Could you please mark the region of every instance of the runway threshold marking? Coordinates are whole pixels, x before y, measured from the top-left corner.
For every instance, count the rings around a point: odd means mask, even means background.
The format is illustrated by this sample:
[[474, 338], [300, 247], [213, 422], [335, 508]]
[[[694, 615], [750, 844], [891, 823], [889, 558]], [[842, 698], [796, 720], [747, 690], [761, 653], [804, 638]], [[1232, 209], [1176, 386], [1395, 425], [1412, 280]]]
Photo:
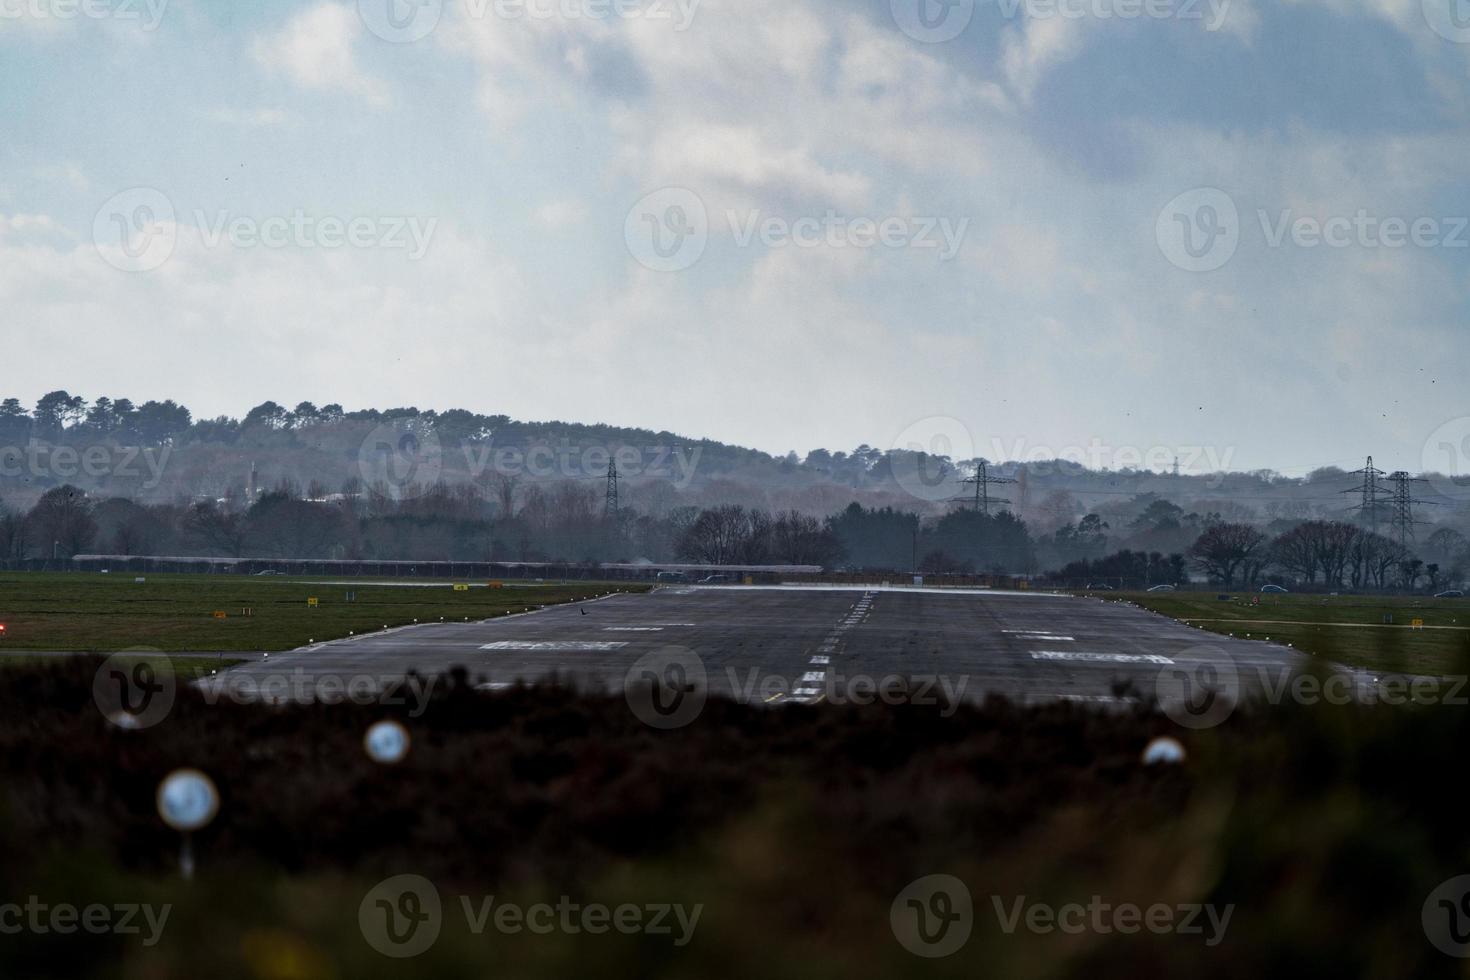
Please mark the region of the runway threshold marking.
[[1113, 663], [1145, 663], [1159, 665], [1170, 665], [1174, 663], [1172, 659], [1158, 655], [1140, 655], [1093, 652], [1045, 651], [1033, 651], [1030, 656], [1035, 660]]

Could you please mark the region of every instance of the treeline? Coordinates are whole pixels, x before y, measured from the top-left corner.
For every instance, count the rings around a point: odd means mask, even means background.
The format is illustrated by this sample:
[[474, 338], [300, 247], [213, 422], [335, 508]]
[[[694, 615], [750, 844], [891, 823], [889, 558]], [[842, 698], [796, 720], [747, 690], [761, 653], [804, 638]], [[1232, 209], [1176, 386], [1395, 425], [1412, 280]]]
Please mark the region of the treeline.
[[[122, 496], [146, 503], [222, 500], [239, 510], [254, 502], [251, 489], [287, 482], [305, 487], [310, 498], [344, 492], [360, 477], [365, 449], [388, 425], [433, 435], [438, 477], [451, 484], [486, 483], [502, 473], [487, 467], [497, 450], [551, 448], [559, 455], [551, 472], [516, 471], [524, 482], [554, 483], [560, 479], [595, 479], [599, 474], [586, 460], [630, 447], [646, 454], [642, 465], [623, 473], [625, 500], [662, 517], [676, 506], [738, 505], [779, 513], [792, 510], [825, 519], [855, 501], [867, 508], [913, 511], [930, 521], [959, 506], [978, 459], [932, 455], [910, 445], [888, 448], [863, 444], [849, 451], [819, 448], [777, 455], [665, 431], [559, 421], [518, 421], [502, 414], [409, 407], [349, 410], [336, 403], [263, 401], [240, 416], [199, 417], [175, 401], [102, 396], [91, 399], [62, 390], [48, 392], [29, 408], [15, 398], [0, 399], [0, 495], [28, 508], [46, 491], [69, 483], [100, 497]], [[1096, 556], [1060, 539], [1054, 549], [1044, 538], [1092, 513], [1119, 531], [1138, 515], [1137, 500], [1166, 500], [1180, 511], [1178, 526], [1127, 546], [1166, 553], [1181, 551], [1199, 532], [1182, 519], [1213, 514], [1242, 524], [1331, 518], [1355, 477], [1337, 468], [1324, 468], [1297, 479], [1268, 471], [1179, 474], [1141, 467], [1125, 448], [1089, 453], [1087, 466], [1068, 459], [1038, 459], [1038, 446], [990, 446], [991, 455], [1024, 455], [1028, 462], [992, 462], [989, 474], [1016, 481], [1004, 489], [1008, 507], [1036, 533], [1037, 561], [1047, 567]], [[1470, 511], [1461, 500], [1441, 500], [1432, 516], [1452, 526], [1470, 529]], [[1226, 467], [1230, 454], [1185, 454], [1185, 466]], [[100, 467], [77, 466], [77, 452], [111, 450], [115, 458]], [[142, 466], [121, 448], [152, 450]], [[985, 433], [976, 431], [974, 453], [985, 454]], [[30, 451], [36, 447], [66, 447], [68, 455]], [[1422, 491], [1432, 497], [1443, 484], [1432, 483]], [[672, 466], [668, 454], [683, 453]]]
[[[0, 506], [0, 558], [10, 562], [91, 554], [285, 559], [619, 562], [688, 562], [713, 565], [784, 564], [861, 571], [1039, 574], [1056, 585], [1107, 584], [1121, 589], [1184, 584], [1197, 577], [1225, 588], [1278, 584], [1323, 590], [1434, 591], [1461, 585], [1470, 570], [1470, 541], [1457, 531], [1442, 527], [1421, 545], [1403, 546], [1378, 532], [1342, 521], [1300, 521], [1275, 534], [1208, 514], [1193, 541], [1181, 552], [1123, 549], [1105, 553], [1110, 525], [1093, 514], [1036, 541], [1025, 523], [1007, 511], [992, 515], [965, 508], [934, 518], [892, 508], [866, 508], [856, 502], [824, 519], [791, 510], [776, 513], [731, 503], [705, 508], [682, 506], [657, 516], [629, 508], [610, 510], [593, 487], [568, 481], [549, 489], [502, 484], [492, 497], [469, 485], [436, 484], [400, 500], [381, 487], [328, 500], [309, 499], [288, 483], [264, 492], [246, 509], [233, 509], [213, 501], [149, 505], [122, 498], [95, 499], [73, 485], [49, 489], [27, 512]], [[1086, 554], [1050, 566], [1040, 563], [1039, 551], [1078, 548]]]
[[1221, 588], [1255, 588], [1269, 583], [1309, 591], [1436, 591], [1463, 586], [1470, 571], [1470, 541], [1453, 529], [1439, 529], [1421, 545], [1404, 545], [1368, 528], [1342, 521], [1306, 521], [1273, 536], [1251, 525], [1213, 520], [1184, 553], [1169, 554], [1123, 550], [1102, 557], [1071, 562], [1046, 576], [1052, 583], [1074, 586], [1089, 584], [1121, 588], [1147, 588], [1159, 585], [1183, 585], [1190, 581], [1192, 571]]
[[513, 561], [689, 562], [707, 564], [787, 564], [860, 569], [1027, 573], [1034, 567], [1034, 551], [1024, 523], [1008, 514], [991, 516], [963, 510], [930, 522], [916, 514], [854, 505], [824, 520], [792, 510], [776, 513], [734, 505], [678, 507], [659, 517], [624, 508], [612, 513], [592, 487], [566, 482], [547, 492], [537, 485], [489, 499], [471, 486], [437, 485], [408, 500], [373, 492], [326, 501], [305, 499], [298, 489], [284, 484], [264, 493], [247, 509], [235, 510], [214, 502], [146, 505], [122, 498], [94, 499], [75, 486], [54, 487], [26, 512], [0, 507], [0, 558], [11, 561], [97, 554], [286, 559]]

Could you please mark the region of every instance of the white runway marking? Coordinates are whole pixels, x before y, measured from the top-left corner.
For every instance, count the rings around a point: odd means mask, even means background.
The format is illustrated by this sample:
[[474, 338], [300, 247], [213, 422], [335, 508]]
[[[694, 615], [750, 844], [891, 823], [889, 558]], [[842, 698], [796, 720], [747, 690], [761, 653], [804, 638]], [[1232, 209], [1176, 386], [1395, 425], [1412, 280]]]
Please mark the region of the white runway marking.
[[1095, 662], [1108, 663], [1145, 663], [1161, 665], [1172, 665], [1174, 661], [1166, 657], [1155, 655], [1138, 655], [1107, 653], [1048, 651], [1038, 651], [1031, 654], [1032, 658], [1038, 660]]
[[635, 627], [627, 627], [611, 626], [609, 627], [604, 627], [604, 631], [623, 632], [655, 632], [662, 631], [663, 626]]
[[479, 649], [493, 651], [583, 652], [599, 652], [615, 650], [627, 646], [627, 642], [617, 641], [521, 641], [507, 640], [484, 645]]

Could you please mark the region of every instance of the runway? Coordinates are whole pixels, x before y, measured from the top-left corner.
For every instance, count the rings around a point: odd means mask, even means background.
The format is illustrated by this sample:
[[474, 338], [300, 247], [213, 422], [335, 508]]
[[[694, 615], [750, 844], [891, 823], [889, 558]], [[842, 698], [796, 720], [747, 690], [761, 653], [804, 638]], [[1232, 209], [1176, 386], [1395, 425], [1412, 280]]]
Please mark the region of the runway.
[[691, 586], [659, 589], [647, 594], [624, 594], [477, 623], [439, 623], [394, 629], [253, 659], [215, 680], [248, 687], [285, 676], [341, 686], [355, 680], [387, 682], [412, 670], [427, 677], [463, 665], [477, 684], [492, 688], [559, 675], [612, 692], [666, 662], [678, 661], [697, 672], [699, 685], [712, 694], [765, 703], [857, 700], [886, 682], [968, 701], [995, 694], [1026, 702], [1063, 699], [1114, 704], [1154, 692], [1162, 670], [1193, 674], [1204, 664], [1215, 678], [1222, 665], [1240, 676], [1242, 689], [1293, 670], [1304, 661], [1286, 647], [1213, 635], [1123, 603], [1061, 595], [901, 588]]

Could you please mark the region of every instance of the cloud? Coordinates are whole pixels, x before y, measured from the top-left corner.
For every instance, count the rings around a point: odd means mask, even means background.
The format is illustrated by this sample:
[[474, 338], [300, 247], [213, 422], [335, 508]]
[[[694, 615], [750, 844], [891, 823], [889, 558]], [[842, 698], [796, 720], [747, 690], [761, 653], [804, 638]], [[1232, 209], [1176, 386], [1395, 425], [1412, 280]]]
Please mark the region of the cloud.
[[84, 193], [90, 190], [91, 182], [80, 166], [72, 161], [38, 166], [33, 172], [36, 178], [49, 183], [63, 184], [73, 190]]
[[243, 108], [219, 107], [203, 113], [206, 119], [229, 126], [241, 128], [267, 128], [285, 125], [294, 121], [293, 115], [286, 110], [277, 108]]
[[535, 211], [535, 219], [545, 227], [556, 229], [583, 222], [587, 217], [587, 210], [584, 204], [577, 200], [561, 199], [544, 204]]
[[375, 105], [385, 105], [388, 101], [387, 87], [380, 81], [366, 74], [359, 65], [355, 49], [356, 43], [365, 33], [361, 20], [349, 6], [333, 3], [323, 3], [297, 14], [276, 34], [258, 39], [254, 47], [254, 55], [260, 64], [270, 70], [280, 72], [302, 87], [319, 91], [336, 91], [358, 96]]

